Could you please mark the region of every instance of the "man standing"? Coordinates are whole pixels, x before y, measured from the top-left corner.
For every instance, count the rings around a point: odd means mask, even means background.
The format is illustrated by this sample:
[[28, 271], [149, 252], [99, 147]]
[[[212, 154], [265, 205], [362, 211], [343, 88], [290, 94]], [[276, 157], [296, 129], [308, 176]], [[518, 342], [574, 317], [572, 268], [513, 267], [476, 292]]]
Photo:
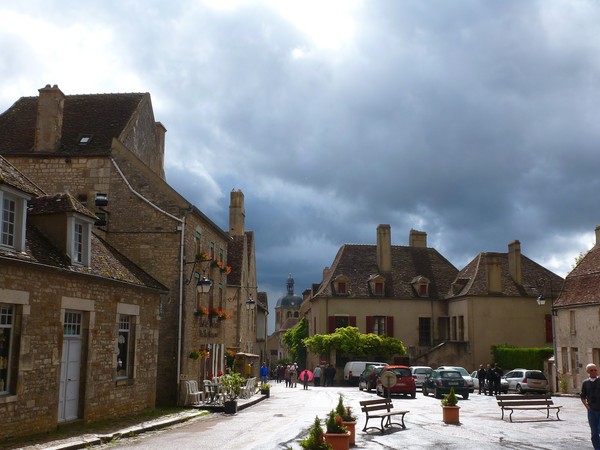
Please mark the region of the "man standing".
[[487, 391], [484, 391], [485, 395], [493, 396], [494, 383], [494, 380], [495, 374], [490, 364], [487, 364], [486, 369]]
[[316, 386], [320, 386], [321, 384], [321, 373], [322, 373], [320, 365], [317, 365], [314, 370], [313, 372], [314, 380], [314, 385]]
[[503, 375], [503, 371], [501, 367], [496, 362], [493, 370], [494, 374], [494, 389], [495, 395], [500, 395], [501, 393], [501, 380]]
[[600, 381], [598, 381], [598, 371], [595, 364], [588, 364], [586, 368], [589, 378], [584, 381], [582, 385], [580, 397], [583, 404], [586, 407], [588, 420], [591, 432], [591, 440], [595, 450], [600, 450]]
[[484, 369], [483, 364], [480, 364], [479, 370], [477, 371], [477, 375], [479, 386], [479, 395], [481, 395], [483, 389], [484, 395], [485, 393], [486, 370]]

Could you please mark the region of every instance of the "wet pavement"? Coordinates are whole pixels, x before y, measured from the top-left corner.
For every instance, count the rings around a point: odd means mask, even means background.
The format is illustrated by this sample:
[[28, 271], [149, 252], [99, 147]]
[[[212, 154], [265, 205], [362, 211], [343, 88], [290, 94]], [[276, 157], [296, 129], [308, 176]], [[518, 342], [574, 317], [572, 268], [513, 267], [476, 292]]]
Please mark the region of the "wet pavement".
[[460, 425], [443, 424], [440, 400], [423, 396], [419, 391], [416, 398], [393, 398], [395, 409], [406, 409], [410, 411], [405, 417], [406, 429], [395, 427], [383, 434], [377, 431], [363, 432], [364, 414], [360, 412], [359, 401], [377, 398], [374, 393], [367, 393], [351, 387], [311, 387], [304, 391], [300, 385], [296, 388], [285, 388], [284, 384], [271, 383], [271, 397], [267, 399], [259, 395], [247, 400], [240, 400], [240, 410], [235, 416], [217, 412], [200, 416], [201, 412], [191, 409], [178, 414], [142, 423], [102, 435], [83, 435], [63, 441], [25, 447], [29, 449], [59, 450], [91, 447], [96, 444], [98, 449], [104, 448], [159, 449], [164, 450], [185, 448], [263, 450], [300, 449], [299, 441], [305, 437], [317, 414], [322, 420], [335, 405], [340, 394], [344, 395], [344, 403], [351, 406], [358, 418], [355, 449], [388, 449], [411, 448], [452, 449], [591, 449], [591, 445], [585, 410], [577, 397], [555, 396], [554, 403], [562, 406], [559, 421], [553, 412], [548, 420], [544, 411], [516, 411], [513, 416], [514, 423], [501, 419], [501, 412], [494, 397], [473, 394], [466, 400], [460, 400]]

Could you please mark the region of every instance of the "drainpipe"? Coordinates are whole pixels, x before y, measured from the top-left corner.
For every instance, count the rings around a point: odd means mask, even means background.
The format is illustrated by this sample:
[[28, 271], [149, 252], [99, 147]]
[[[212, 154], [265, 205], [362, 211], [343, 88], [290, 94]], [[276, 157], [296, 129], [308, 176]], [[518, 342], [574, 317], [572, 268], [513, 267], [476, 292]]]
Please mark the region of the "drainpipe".
[[181, 367], [181, 350], [182, 344], [183, 322], [183, 302], [184, 298], [183, 294], [184, 282], [184, 247], [185, 243], [184, 239], [185, 233], [185, 214], [181, 220], [181, 224], [178, 228], [180, 231], [180, 265], [179, 288], [178, 326], [177, 359], [177, 376], [176, 380], [177, 388], [177, 397], [179, 400]]

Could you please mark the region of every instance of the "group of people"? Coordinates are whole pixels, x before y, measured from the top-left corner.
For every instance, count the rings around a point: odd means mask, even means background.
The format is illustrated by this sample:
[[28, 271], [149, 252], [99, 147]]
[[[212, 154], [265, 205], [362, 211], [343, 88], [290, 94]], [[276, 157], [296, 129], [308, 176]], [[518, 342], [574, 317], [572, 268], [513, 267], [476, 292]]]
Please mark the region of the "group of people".
[[[286, 365], [278, 365], [273, 370], [273, 376], [277, 383], [284, 381], [287, 387], [297, 387], [300, 371], [297, 363]], [[336, 369], [331, 363], [323, 367], [317, 364], [312, 373], [313, 375], [313, 382], [314, 386], [333, 386], [336, 373]], [[302, 381], [304, 389], [308, 389], [308, 376], [306, 376], [300, 381]], [[261, 380], [263, 376], [261, 366]]]
[[492, 396], [501, 394], [501, 380], [504, 373], [501, 367], [496, 362], [493, 368], [489, 363], [484, 369], [483, 364], [480, 364], [479, 370], [477, 372], [477, 376], [479, 384], [479, 394], [482, 394]]

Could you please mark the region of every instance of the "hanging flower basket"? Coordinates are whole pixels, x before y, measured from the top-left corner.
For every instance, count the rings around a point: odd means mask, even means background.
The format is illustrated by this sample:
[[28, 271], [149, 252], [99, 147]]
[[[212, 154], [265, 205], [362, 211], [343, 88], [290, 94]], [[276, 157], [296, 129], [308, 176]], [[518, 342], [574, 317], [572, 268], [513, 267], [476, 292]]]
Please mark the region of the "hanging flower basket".
[[196, 255], [196, 262], [204, 262], [209, 261], [212, 259], [208, 253], [204, 252], [203, 252]]
[[216, 318], [218, 317], [220, 312], [219, 310], [215, 308], [210, 308], [212, 309], [208, 310], [208, 317], [211, 319]]
[[195, 313], [195, 315], [201, 317], [209, 315], [209, 311], [208, 308], [202, 306], [198, 308], [198, 309]]
[[218, 320], [221, 321], [226, 320], [231, 318], [231, 315], [227, 312], [223, 310], [221, 310], [219, 311]]

